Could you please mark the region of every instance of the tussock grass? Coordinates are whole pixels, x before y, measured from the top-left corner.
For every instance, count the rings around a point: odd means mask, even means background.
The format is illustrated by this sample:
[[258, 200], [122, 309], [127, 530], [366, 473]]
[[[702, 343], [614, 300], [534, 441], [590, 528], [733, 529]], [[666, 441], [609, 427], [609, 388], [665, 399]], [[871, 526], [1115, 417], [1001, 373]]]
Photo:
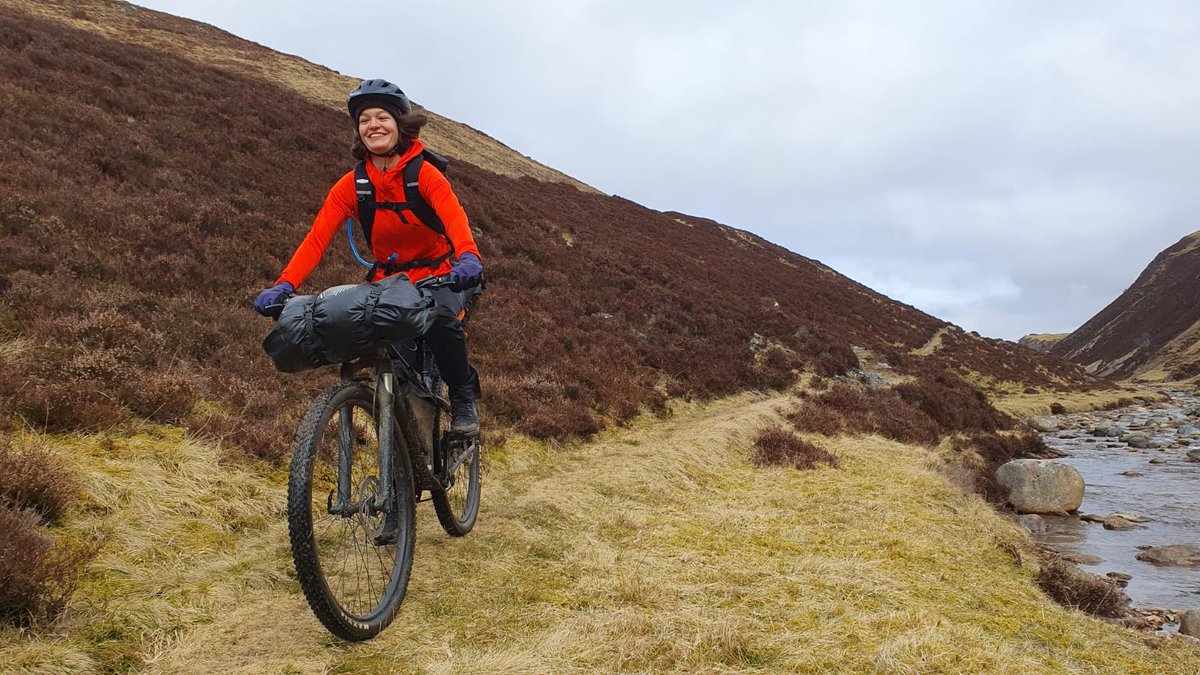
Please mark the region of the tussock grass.
[[1000, 411], [1021, 419], [1031, 415], [1045, 415], [1051, 413], [1051, 406], [1058, 402], [1069, 413], [1110, 408], [1117, 405], [1130, 405], [1135, 397], [1151, 400], [1163, 400], [1167, 397], [1160, 392], [1131, 387], [1109, 389], [1098, 389], [1083, 391], [1048, 391], [1037, 389], [1032, 393], [1025, 393], [1020, 391], [1008, 392], [993, 396], [992, 403]]
[[21, 338], [16, 339], [0, 341], [0, 364], [16, 366], [22, 365], [28, 361], [33, 355], [33, 345], [29, 340]]
[[83, 670], [126, 667], [168, 672], [573, 672], [617, 671], [1058, 672], [1190, 672], [1200, 668], [1200, 651], [1104, 624], [1051, 602], [1036, 586], [1037, 560], [1012, 555], [1028, 541], [1024, 531], [996, 515], [981, 499], [965, 496], [931, 469], [928, 451], [874, 437], [828, 439], [824, 444], [840, 461], [841, 469], [759, 468], [750, 461], [755, 430], [780, 423], [788, 400], [744, 395], [705, 406], [678, 404], [669, 420], [636, 420], [626, 428], [602, 432], [590, 443], [559, 446], [517, 440], [487, 458], [483, 508], [477, 530], [463, 540], [446, 538], [427, 509], [420, 512], [416, 564], [408, 597], [394, 626], [370, 644], [346, 645], [328, 636], [308, 612], [291, 573], [282, 513], [281, 477], [265, 469], [220, 467], [218, 450], [158, 428], [127, 439], [62, 439], [87, 471], [89, 509], [66, 520], [72, 529], [106, 535], [110, 544], [53, 638], [0, 633], [0, 661], [34, 669], [69, 663]]

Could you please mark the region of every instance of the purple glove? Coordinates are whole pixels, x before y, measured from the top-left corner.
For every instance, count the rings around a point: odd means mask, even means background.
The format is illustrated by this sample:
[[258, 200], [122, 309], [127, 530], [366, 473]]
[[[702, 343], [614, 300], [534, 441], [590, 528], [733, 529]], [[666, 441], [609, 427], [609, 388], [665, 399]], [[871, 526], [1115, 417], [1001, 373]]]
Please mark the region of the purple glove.
[[261, 292], [254, 301], [254, 308], [256, 312], [264, 316], [271, 316], [271, 308], [282, 304], [290, 296], [294, 294], [296, 288], [290, 283], [285, 281], [279, 283], [272, 287]]
[[483, 268], [481, 260], [474, 253], [463, 253], [450, 272], [452, 285], [458, 290], [466, 290], [479, 286], [482, 281]]

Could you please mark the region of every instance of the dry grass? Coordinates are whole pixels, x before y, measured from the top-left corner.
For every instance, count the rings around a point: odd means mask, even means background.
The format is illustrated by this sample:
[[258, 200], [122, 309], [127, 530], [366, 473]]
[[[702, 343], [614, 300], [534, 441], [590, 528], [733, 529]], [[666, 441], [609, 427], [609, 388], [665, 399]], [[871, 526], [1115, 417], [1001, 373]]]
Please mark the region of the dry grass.
[[1193, 672], [1200, 667], [1200, 651], [1115, 628], [1055, 605], [1035, 587], [1036, 563], [1015, 563], [1011, 554], [1027, 537], [976, 498], [964, 496], [925, 465], [926, 451], [873, 437], [827, 441], [843, 468], [808, 471], [756, 468], [749, 459], [755, 429], [779, 423], [787, 399], [742, 396], [705, 406], [679, 405], [669, 420], [640, 420], [586, 443], [556, 448], [517, 440], [490, 457], [478, 530], [460, 541], [443, 536], [429, 512], [422, 509], [413, 582], [398, 621], [375, 642], [350, 646], [330, 638], [308, 612], [290, 571], [278, 475], [222, 467], [215, 462], [219, 451], [161, 429], [122, 439], [63, 439], [88, 477], [89, 509], [68, 523], [80, 532], [105, 532], [112, 543], [53, 638], [0, 633], [0, 662], [30, 669], [146, 668], [165, 672], [471, 672], [721, 671], [954, 672]]
[[1108, 408], [1123, 400], [1130, 401], [1136, 396], [1152, 400], [1165, 400], [1166, 396], [1160, 392], [1130, 387], [1116, 389], [1100, 389], [1085, 391], [1051, 391], [1037, 390], [1033, 393], [1026, 393], [1015, 391], [992, 397], [992, 404], [1001, 411], [1019, 419], [1032, 415], [1045, 415], [1050, 413], [1052, 404], [1058, 403], [1069, 413]]
[[943, 345], [943, 337], [948, 333], [956, 329], [951, 326], [946, 326], [937, 330], [924, 345], [909, 352], [913, 356], [927, 356], [931, 355], [940, 349]]

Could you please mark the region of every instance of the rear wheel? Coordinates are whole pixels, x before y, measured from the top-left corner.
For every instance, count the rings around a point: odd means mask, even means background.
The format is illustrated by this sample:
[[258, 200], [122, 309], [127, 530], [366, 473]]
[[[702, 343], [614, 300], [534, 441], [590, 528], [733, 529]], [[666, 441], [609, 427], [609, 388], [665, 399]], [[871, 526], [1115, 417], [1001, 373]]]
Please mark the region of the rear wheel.
[[[448, 431], [450, 424], [450, 412], [440, 406], [435, 414], [434, 430], [436, 447], [435, 474], [444, 489], [440, 492], [435, 490], [432, 497], [437, 516], [444, 530], [452, 536], [463, 536], [470, 532], [477, 518], [481, 491], [481, 442], [478, 436], [471, 438], [450, 438]], [[441, 393], [445, 394], [445, 386], [441, 385]]]
[[411, 572], [415, 535], [415, 500], [411, 470], [405, 453], [398, 450], [393, 461], [392, 499], [382, 504], [379, 464], [379, 437], [373, 390], [361, 383], [353, 382], [330, 386], [312, 403], [300, 426], [293, 450], [288, 489], [289, 534], [298, 578], [312, 611], [330, 632], [351, 642], [373, 638], [392, 621], [404, 597]]

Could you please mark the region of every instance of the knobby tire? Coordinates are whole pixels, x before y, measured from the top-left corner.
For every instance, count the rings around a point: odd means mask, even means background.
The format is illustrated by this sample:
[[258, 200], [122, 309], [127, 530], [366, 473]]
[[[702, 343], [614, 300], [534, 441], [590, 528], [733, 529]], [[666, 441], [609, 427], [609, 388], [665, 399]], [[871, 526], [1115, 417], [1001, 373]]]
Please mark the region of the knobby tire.
[[[385, 515], [365, 507], [352, 512], [331, 513], [331, 506], [338, 502], [339, 447], [349, 448], [353, 461], [347, 502], [366, 504], [379, 488], [377, 416], [373, 389], [359, 382], [344, 382], [325, 389], [310, 406], [297, 432], [289, 475], [288, 502], [289, 537], [298, 578], [311, 610], [332, 634], [349, 641], [370, 640], [392, 622], [405, 595], [412, 568], [415, 537], [415, 500], [412, 473], [406, 452], [399, 446], [392, 462], [398, 536], [395, 545], [376, 545], [374, 540], [381, 529]], [[402, 436], [397, 428], [394, 436], [400, 444]]]

